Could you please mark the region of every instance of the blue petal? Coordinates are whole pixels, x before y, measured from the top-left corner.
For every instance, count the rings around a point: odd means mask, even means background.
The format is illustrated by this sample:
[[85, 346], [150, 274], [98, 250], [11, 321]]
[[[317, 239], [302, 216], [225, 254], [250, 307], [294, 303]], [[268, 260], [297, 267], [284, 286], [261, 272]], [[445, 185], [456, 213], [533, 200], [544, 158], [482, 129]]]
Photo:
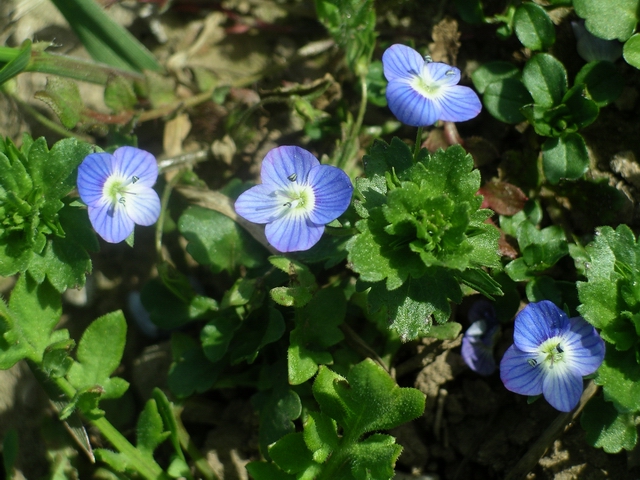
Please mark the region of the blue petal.
[[158, 220], [160, 213], [160, 200], [157, 193], [151, 188], [147, 187], [137, 187], [137, 183], [135, 188], [131, 188], [131, 194], [126, 195], [124, 207], [127, 215], [138, 225], [147, 226], [154, 224]]
[[604, 342], [593, 326], [589, 324], [581, 317], [575, 317], [570, 319], [570, 323], [571, 327], [570, 331], [564, 334], [561, 346], [564, 350], [564, 354], [563, 359], [576, 374], [581, 376], [588, 375], [596, 371], [603, 361], [605, 353], [605, 346]]
[[306, 150], [296, 146], [280, 146], [269, 151], [262, 162], [261, 173], [262, 183], [274, 189], [281, 188], [287, 188], [293, 180], [302, 183], [306, 183], [309, 172], [313, 167], [319, 165], [319, 162], [315, 156]]
[[539, 363], [535, 366], [530, 365], [528, 361], [536, 357], [531, 354], [520, 350], [513, 344], [505, 353], [500, 364], [500, 376], [503, 383], [508, 390], [519, 394], [533, 396], [543, 393], [543, 380], [545, 376], [545, 371], [543, 365]]
[[538, 348], [542, 343], [550, 338], [560, 336], [570, 329], [569, 319], [566, 314], [554, 304], [546, 299], [542, 301], [528, 304], [517, 316], [515, 320], [514, 339], [514, 344], [521, 350], [525, 352], [536, 352]]
[[155, 157], [150, 153], [143, 150], [127, 146], [118, 148], [113, 155], [115, 160], [114, 164], [118, 175], [125, 179], [130, 179], [134, 176], [138, 178], [136, 184], [142, 186], [151, 187], [155, 184], [158, 174], [158, 167]]
[[100, 204], [103, 199], [103, 188], [104, 184], [113, 171], [113, 156], [107, 153], [104, 152], [100, 153], [94, 153], [87, 156], [83, 161], [78, 168], [77, 188], [82, 201], [89, 206], [94, 206]]
[[570, 365], [564, 362], [558, 362], [547, 370], [543, 383], [543, 393], [546, 400], [556, 409], [563, 412], [569, 412], [578, 404], [583, 388], [583, 383], [582, 376], [576, 374], [572, 369]]
[[382, 56], [383, 70], [386, 80], [391, 81], [397, 79], [409, 79], [416, 75], [420, 74], [425, 63], [424, 58], [415, 50], [402, 44], [394, 44], [385, 51]]
[[440, 106], [430, 99], [425, 97], [417, 91], [408, 83], [404, 81], [398, 80], [389, 82], [387, 86], [386, 95], [389, 107], [393, 114], [403, 123], [410, 126], [426, 126], [434, 124], [439, 119], [440, 113]]
[[124, 208], [119, 204], [113, 206], [105, 200], [100, 204], [94, 207], [89, 206], [88, 211], [91, 223], [96, 232], [106, 241], [112, 243], [119, 243], [128, 237], [133, 230], [135, 225], [133, 220], [127, 215]]
[[265, 234], [269, 243], [281, 252], [285, 252], [302, 251], [307, 250], [317, 243], [321, 237], [324, 230], [324, 225], [317, 225], [310, 222], [302, 215], [288, 214], [273, 222], [266, 225]]
[[308, 184], [312, 186], [315, 197], [315, 204], [313, 209], [309, 214], [310, 221], [317, 224], [327, 224], [340, 216], [348, 207], [351, 201], [353, 187], [347, 174], [339, 168], [326, 165], [320, 165], [311, 169], [308, 178]]
[[493, 356], [493, 347], [488, 347], [481, 342], [475, 342], [465, 335], [462, 340], [461, 354], [463, 359], [470, 369], [481, 375], [490, 375], [496, 370], [496, 363]]
[[457, 68], [444, 63], [436, 62], [425, 63], [422, 73], [422, 77], [426, 85], [452, 86], [457, 85], [460, 80], [460, 70]]
[[459, 122], [468, 120], [476, 117], [482, 109], [482, 105], [478, 96], [472, 89], [464, 86], [455, 85], [440, 88], [437, 95], [433, 100], [439, 105], [440, 115], [438, 120], [453, 122]]
[[255, 186], [244, 192], [239, 196], [235, 203], [235, 209], [238, 214], [251, 222], [262, 224], [271, 222], [283, 215], [283, 210], [282, 200], [277, 197], [273, 191], [273, 187], [262, 184]]

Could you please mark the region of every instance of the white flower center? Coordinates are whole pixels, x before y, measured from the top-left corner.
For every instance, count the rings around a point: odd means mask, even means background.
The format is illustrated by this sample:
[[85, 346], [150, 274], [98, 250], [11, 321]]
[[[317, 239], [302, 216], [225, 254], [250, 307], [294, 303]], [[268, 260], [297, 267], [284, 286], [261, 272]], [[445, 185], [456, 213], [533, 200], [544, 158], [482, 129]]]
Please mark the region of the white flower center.
[[103, 187], [103, 196], [109, 199], [112, 206], [116, 206], [116, 204], [120, 204], [124, 206], [126, 202], [126, 195], [136, 195], [128, 187], [136, 183], [139, 179], [136, 175], [128, 179], [120, 177], [114, 175], [108, 178]]
[[315, 194], [313, 188], [307, 184], [301, 184], [296, 181], [295, 174], [289, 177], [290, 183], [286, 188], [274, 192], [282, 206], [282, 215], [303, 215], [312, 211], [315, 207]]
[[552, 369], [557, 365], [565, 362], [565, 351], [562, 345], [562, 338], [558, 337], [554, 337], [547, 340], [540, 345], [538, 349], [538, 353], [537, 357], [528, 360], [529, 365], [535, 367], [542, 364], [546, 369]]

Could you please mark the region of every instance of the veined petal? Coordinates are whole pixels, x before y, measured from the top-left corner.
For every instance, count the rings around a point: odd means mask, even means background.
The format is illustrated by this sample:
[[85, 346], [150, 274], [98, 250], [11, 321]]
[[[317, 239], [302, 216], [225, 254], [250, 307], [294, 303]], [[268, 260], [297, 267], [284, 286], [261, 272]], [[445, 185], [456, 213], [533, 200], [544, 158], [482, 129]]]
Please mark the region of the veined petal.
[[561, 346], [564, 350], [563, 359], [572, 371], [581, 376], [588, 375], [596, 371], [603, 361], [605, 353], [605, 346], [604, 342], [593, 326], [589, 324], [581, 317], [575, 317], [570, 319], [571, 329], [563, 335]]
[[319, 165], [318, 159], [312, 154], [306, 150], [296, 146], [280, 146], [269, 151], [262, 162], [261, 173], [262, 183], [274, 189], [286, 189], [292, 181], [306, 183], [309, 172], [314, 166]]
[[399, 44], [394, 44], [385, 51], [382, 56], [383, 70], [386, 80], [391, 81], [397, 79], [408, 79], [421, 73], [426, 60], [415, 50], [407, 46]]
[[310, 221], [317, 224], [325, 224], [330, 222], [339, 217], [348, 207], [352, 198], [353, 187], [347, 174], [337, 167], [326, 165], [318, 165], [310, 170], [308, 177], [308, 183], [313, 189], [315, 197], [315, 204], [313, 210], [308, 213]]
[[421, 75], [426, 85], [451, 86], [457, 85], [460, 80], [460, 71], [458, 68], [439, 62], [430, 62], [424, 64]]
[[440, 88], [437, 95], [432, 100], [439, 105], [440, 114], [439, 119], [443, 121], [458, 122], [465, 121], [474, 118], [480, 113], [482, 106], [478, 96], [471, 88], [458, 85], [454, 85]]
[[282, 200], [275, 193], [272, 186], [268, 186], [261, 184], [250, 188], [239, 196], [235, 203], [235, 209], [238, 214], [251, 222], [262, 224], [272, 222], [283, 215], [283, 209], [287, 209], [282, 204]]
[[133, 230], [135, 225], [133, 220], [128, 216], [122, 205], [116, 204], [112, 206], [107, 200], [94, 207], [89, 206], [88, 211], [91, 223], [96, 232], [106, 241], [112, 243], [119, 243], [128, 237]]
[[155, 184], [158, 174], [158, 167], [155, 157], [150, 153], [143, 150], [126, 146], [116, 149], [113, 155], [118, 175], [128, 180], [135, 176], [137, 177], [136, 184], [142, 186], [151, 187]]
[[417, 91], [407, 82], [401, 80], [389, 81], [386, 91], [386, 96], [389, 108], [396, 117], [403, 123], [410, 126], [426, 126], [434, 124], [440, 118], [440, 105], [427, 98]]
[[532, 396], [543, 393], [543, 381], [546, 372], [540, 363], [530, 364], [529, 362], [536, 359], [536, 355], [519, 350], [514, 344], [505, 353], [500, 364], [500, 376], [503, 383], [507, 389], [515, 393]]
[[135, 224], [146, 226], [154, 224], [159, 218], [161, 208], [159, 196], [152, 188], [144, 187], [132, 189], [131, 194], [126, 194], [124, 208], [127, 215], [132, 219]]
[[285, 252], [302, 251], [307, 250], [317, 243], [321, 237], [324, 230], [324, 225], [317, 225], [312, 223], [303, 215], [288, 214], [266, 225], [265, 230], [265, 234], [269, 243], [281, 252]]
[[77, 186], [79, 194], [83, 202], [90, 206], [99, 204], [103, 198], [103, 186], [106, 181], [113, 172], [112, 155], [105, 152], [89, 154], [78, 167], [78, 171]]
[[553, 337], [559, 337], [569, 329], [569, 320], [566, 314], [554, 304], [550, 301], [545, 300], [528, 304], [517, 316], [515, 320], [514, 337], [514, 343], [518, 349], [524, 352], [537, 352], [538, 347], [545, 341]]
[[574, 372], [572, 366], [566, 362], [558, 362], [548, 369], [543, 381], [543, 394], [545, 399], [556, 409], [563, 412], [570, 412], [578, 403], [583, 390], [583, 382], [582, 377]]

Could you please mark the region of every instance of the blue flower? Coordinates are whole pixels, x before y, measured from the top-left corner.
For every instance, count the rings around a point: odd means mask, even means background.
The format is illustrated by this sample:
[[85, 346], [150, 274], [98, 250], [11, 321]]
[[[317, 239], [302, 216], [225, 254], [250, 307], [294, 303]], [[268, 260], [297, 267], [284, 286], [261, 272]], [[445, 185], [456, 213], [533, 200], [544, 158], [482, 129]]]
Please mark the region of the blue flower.
[[160, 213], [160, 201], [158, 195], [152, 188], [158, 176], [157, 160], [148, 152], [132, 147], [120, 147], [112, 154], [104, 152], [89, 154], [79, 166], [77, 185], [80, 197], [87, 206], [91, 223], [98, 234], [109, 243], [117, 243], [127, 238], [133, 231], [135, 224], [149, 226], [156, 222]]
[[382, 58], [384, 74], [388, 82], [386, 96], [390, 110], [401, 122], [407, 125], [420, 127], [434, 124], [438, 120], [454, 122], [460, 122], [476, 117], [482, 109], [481, 103], [476, 93], [468, 87], [457, 85], [460, 80], [460, 69], [442, 63], [433, 62], [420, 56], [418, 52], [406, 45], [394, 44], [385, 51]]
[[339, 217], [350, 204], [353, 187], [348, 176], [339, 168], [321, 164], [311, 153], [297, 146], [283, 146], [271, 150], [264, 158], [261, 169], [262, 184], [253, 187], [241, 194], [235, 203], [236, 212], [249, 221], [266, 225], [265, 232], [268, 242], [281, 252], [306, 251], [318, 242], [324, 231], [325, 225]]
[[493, 305], [487, 301], [481, 300], [474, 303], [469, 312], [468, 318], [472, 323], [465, 333], [462, 340], [461, 354], [463, 359], [470, 369], [481, 375], [491, 375], [496, 369], [496, 364], [493, 353], [494, 347], [500, 334], [500, 328]]
[[545, 399], [558, 411], [569, 412], [578, 404], [583, 388], [583, 377], [596, 371], [604, 359], [605, 349], [604, 342], [594, 328], [581, 317], [568, 318], [566, 314], [553, 303], [547, 300], [527, 305], [518, 315], [515, 320], [514, 343], [506, 352], [500, 364], [500, 376], [507, 389], [519, 394], [531, 396], [543, 394]]

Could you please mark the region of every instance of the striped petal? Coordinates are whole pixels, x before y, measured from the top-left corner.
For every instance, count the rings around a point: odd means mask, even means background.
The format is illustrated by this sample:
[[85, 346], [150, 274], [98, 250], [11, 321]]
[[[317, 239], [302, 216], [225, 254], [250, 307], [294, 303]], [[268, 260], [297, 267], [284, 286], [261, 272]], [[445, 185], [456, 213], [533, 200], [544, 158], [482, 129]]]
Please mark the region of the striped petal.
[[103, 152], [88, 155], [83, 161], [78, 168], [77, 188], [82, 201], [89, 206], [99, 205], [103, 198], [103, 188], [104, 184], [111, 174], [113, 170], [112, 162], [114, 158], [110, 154]]
[[544, 366], [539, 363], [533, 365], [529, 363], [530, 360], [535, 359], [537, 355], [533, 356], [529, 353], [521, 351], [513, 344], [505, 353], [500, 364], [500, 376], [503, 383], [507, 389], [515, 393], [532, 396], [543, 393], [543, 381], [545, 374]]
[[420, 93], [410, 84], [405, 81], [397, 80], [389, 82], [386, 93], [389, 108], [399, 121], [410, 126], [428, 126], [433, 124], [440, 118], [441, 112], [441, 107], [430, 98], [426, 97]]
[[514, 339], [514, 343], [519, 350], [532, 353], [537, 352], [538, 348], [542, 343], [551, 338], [560, 336], [569, 329], [569, 320], [566, 314], [554, 304], [546, 299], [542, 301], [528, 304], [517, 316], [515, 320]]
[[389, 82], [397, 79], [409, 79], [416, 75], [419, 75], [422, 70], [425, 60], [416, 50], [401, 44], [394, 44], [385, 51], [382, 56], [383, 70], [385, 77]]
[[604, 342], [592, 325], [588, 324], [582, 317], [575, 317], [570, 319], [571, 329], [563, 335], [563, 340], [561, 345], [564, 350], [564, 354], [563, 359], [575, 373], [581, 376], [589, 375], [597, 370], [603, 361], [605, 353], [605, 346]]
[[291, 214], [283, 216], [279, 219], [266, 225], [265, 230], [265, 234], [269, 243], [281, 252], [290, 252], [307, 250], [317, 243], [320, 239], [324, 230], [324, 225], [318, 225], [311, 223], [304, 215], [295, 215]]
[[106, 241], [110, 243], [118, 243], [126, 239], [132, 232], [135, 226], [134, 222], [127, 214], [124, 207], [120, 204], [116, 204], [112, 206], [106, 199], [96, 206], [88, 206], [88, 212], [91, 223], [97, 233]]
[[272, 186], [261, 185], [257, 185], [242, 193], [235, 202], [235, 210], [240, 215], [251, 222], [262, 224], [271, 222], [282, 216], [284, 212], [283, 208], [282, 201], [275, 193]]
[[282, 146], [273, 149], [268, 152], [263, 161], [261, 169], [261, 175], [262, 183], [274, 189], [287, 189], [292, 181], [305, 182], [311, 169], [320, 164], [315, 156], [306, 150], [296, 146]]
[[476, 117], [482, 109], [482, 105], [477, 94], [471, 89], [467, 87], [458, 85], [451, 86], [440, 88], [438, 94], [433, 100], [439, 107], [440, 115], [438, 120], [453, 122], [462, 122]]
[[340, 216], [348, 207], [351, 201], [353, 187], [347, 174], [339, 168], [326, 165], [318, 165], [309, 171], [308, 184], [312, 186], [315, 196], [315, 201], [314, 208], [308, 213], [310, 221], [316, 224], [327, 224]]
[[113, 173], [127, 180], [137, 176], [136, 185], [151, 187], [156, 183], [158, 173], [158, 168], [156, 160], [154, 156], [148, 152], [137, 148], [125, 146], [117, 149], [113, 154], [115, 171]]
[[563, 412], [570, 412], [578, 403], [583, 390], [583, 381], [581, 375], [576, 374], [571, 365], [566, 362], [558, 362], [548, 369], [543, 381], [543, 394], [546, 400], [556, 409]]
[[146, 187], [137, 187], [136, 183], [136, 188], [130, 186], [131, 194], [127, 194], [125, 200], [124, 208], [127, 214], [136, 225], [149, 226], [155, 223], [159, 217], [161, 208], [159, 196], [152, 188]]
[[448, 86], [454, 86], [458, 84], [460, 80], [460, 71], [458, 68], [439, 62], [430, 62], [424, 64], [421, 76], [425, 84], [429, 85]]

